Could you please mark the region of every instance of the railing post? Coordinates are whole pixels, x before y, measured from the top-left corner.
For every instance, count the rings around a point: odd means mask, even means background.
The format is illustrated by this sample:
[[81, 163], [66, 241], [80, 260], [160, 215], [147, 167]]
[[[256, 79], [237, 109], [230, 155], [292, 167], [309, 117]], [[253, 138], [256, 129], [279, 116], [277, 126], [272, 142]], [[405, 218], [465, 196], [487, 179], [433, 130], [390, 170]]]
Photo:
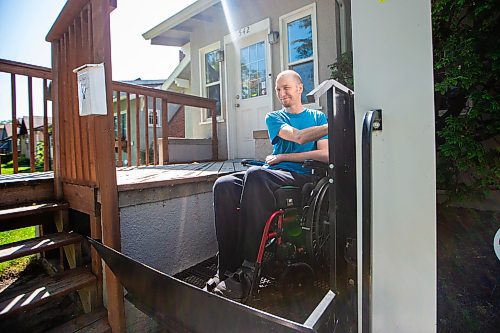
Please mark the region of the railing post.
[[214, 160], [218, 160], [218, 143], [217, 122], [216, 107], [215, 103], [214, 103], [211, 109], [212, 119], [212, 159]]
[[12, 113], [12, 148], [13, 170], [14, 174], [18, 173], [18, 148], [17, 141], [18, 135], [17, 137], [18, 132], [17, 119], [17, 113], [16, 90], [16, 79], [15, 74], [11, 73], [11, 91]]
[[161, 125], [162, 129], [162, 140], [160, 144], [160, 165], [163, 165], [168, 164], [169, 160], [168, 149], [169, 142], [168, 135], [169, 137], [168, 118], [168, 102], [166, 99], [162, 99], [162, 115], [161, 117], [162, 121]]
[[43, 125], [44, 149], [43, 147], [44, 155], [44, 171], [50, 171], [50, 139], [49, 135], [48, 114], [48, 107], [47, 102], [48, 98], [47, 89], [48, 91], [47, 83], [47, 79], [43, 79]]
[[[121, 240], [119, 220], [117, 185], [114, 150], [114, 129], [113, 118], [112, 81], [111, 45], [110, 36], [110, 8], [108, 1], [91, 0], [93, 31], [93, 51], [92, 58], [97, 63], [103, 62], [105, 66], [105, 74], [107, 105], [107, 116], [93, 116], [96, 127], [96, 133], [103, 141], [97, 147], [96, 158], [98, 181], [101, 194], [101, 208], [103, 243], [120, 251], [121, 245]], [[123, 297], [123, 288], [111, 270], [106, 265], [106, 285], [108, 300], [108, 316], [110, 325], [113, 332], [126, 332]]]

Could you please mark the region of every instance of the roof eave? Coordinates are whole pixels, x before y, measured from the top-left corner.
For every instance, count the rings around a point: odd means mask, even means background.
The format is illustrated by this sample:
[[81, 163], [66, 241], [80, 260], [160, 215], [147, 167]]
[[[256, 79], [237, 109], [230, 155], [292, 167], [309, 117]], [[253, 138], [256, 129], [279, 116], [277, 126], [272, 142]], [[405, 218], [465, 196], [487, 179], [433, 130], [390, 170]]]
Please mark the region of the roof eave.
[[214, 5], [220, 2], [222, 0], [199, 0], [164, 21], [143, 34], [143, 39], [150, 40], [173, 28]]

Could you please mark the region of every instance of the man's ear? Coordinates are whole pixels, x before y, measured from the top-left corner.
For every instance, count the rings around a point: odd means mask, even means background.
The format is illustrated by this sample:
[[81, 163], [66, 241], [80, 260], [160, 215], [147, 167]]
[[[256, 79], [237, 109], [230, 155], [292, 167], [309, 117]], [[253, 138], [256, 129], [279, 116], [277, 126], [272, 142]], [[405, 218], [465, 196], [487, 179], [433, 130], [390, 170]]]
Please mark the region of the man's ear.
[[303, 84], [301, 83], [298, 85], [300, 93], [304, 92], [303, 91]]

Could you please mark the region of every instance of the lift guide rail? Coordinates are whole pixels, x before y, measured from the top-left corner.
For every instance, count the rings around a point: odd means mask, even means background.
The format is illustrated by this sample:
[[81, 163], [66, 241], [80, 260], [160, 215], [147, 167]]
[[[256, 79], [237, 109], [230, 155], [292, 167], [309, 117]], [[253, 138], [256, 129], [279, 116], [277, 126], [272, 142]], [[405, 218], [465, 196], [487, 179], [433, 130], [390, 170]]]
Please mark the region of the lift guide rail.
[[167, 329], [176, 332], [258, 332], [316, 332], [331, 312], [334, 304], [335, 294], [329, 290], [303, 325], [232, 301], [211, 293], [207, 292], [145, 265], [91, 238], [87, 238], [123, 286], [128, 292], [127, 298], [144, 312], [154, 318]]

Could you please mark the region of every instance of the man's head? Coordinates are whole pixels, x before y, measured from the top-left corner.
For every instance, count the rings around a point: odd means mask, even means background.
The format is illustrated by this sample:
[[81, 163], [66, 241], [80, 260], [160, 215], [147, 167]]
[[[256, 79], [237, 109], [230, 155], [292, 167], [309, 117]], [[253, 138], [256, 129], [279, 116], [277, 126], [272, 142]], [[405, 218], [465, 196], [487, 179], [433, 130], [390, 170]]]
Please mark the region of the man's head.
[[298, 73], [292, 70], [286, 70], [278, 74], [276, 81], [275, 89], [277, 96], [285, 108], [297, 108], [302, 109], [301, 96], [303, 89], [302, 79]]

